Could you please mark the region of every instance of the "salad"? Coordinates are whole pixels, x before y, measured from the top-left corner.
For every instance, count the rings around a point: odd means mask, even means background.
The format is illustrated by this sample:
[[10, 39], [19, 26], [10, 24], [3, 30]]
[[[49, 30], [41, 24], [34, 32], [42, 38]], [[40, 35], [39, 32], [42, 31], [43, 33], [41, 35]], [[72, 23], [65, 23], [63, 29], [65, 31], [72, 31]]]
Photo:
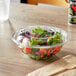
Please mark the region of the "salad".
[[[16, 39], [22, 43], [19, 45], [20, 50], [21, 48], [23, 52], [27, 54], [32, 58], [38, 60], [43, 60], [47, 59], [51, 56], [54, 55], [60, 50], [61, 46], [57, 46], [52, 48], [48, 47], [50, 48], [43, 47], [46, 46], [52, 46], [63, 42], [61, 33], [59, 32], [58, 32], [51, 30], [46, 30], [40, 27], [38, 27], [34, 28], [30, 33], [30, 31], [26, 31], [25, 33], [25, 31], [19, 34], [21, 35], [18, 36], [21, 36]], [[41, 47], [42, 46], [42, 48], [38, 48]]]

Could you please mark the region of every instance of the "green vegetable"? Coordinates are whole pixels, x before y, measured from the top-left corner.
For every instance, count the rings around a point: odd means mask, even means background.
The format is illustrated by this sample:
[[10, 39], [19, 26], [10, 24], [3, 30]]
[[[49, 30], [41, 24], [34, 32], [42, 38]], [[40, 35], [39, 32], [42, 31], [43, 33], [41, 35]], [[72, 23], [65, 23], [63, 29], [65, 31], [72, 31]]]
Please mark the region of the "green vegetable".
[[37, 39], [38, 44], [41, 44], [39, 45], [43, 44], [43, 40], [39, 39], [38, 41]]
[[76, 22], [76, 18], [71, 19], [75, 22]]
[[36, 60], [40, 60], [41, 56], [42, 55], [38, 55], [37, 57], [36, 55]]
[[69, 14], [73, 15], [73, 10], [70, 6], [69, 10]]
[[37, 52], [41, 49], [37, 48], [32, 48], [30, 49], [34, 52]]
[[[47, 42], [45, 43], [48, 45], [54, 45], [58, 43], [61, 43], [62, 41], [62, 36], [60, 32], [55, 32], [55, 34], [53, 36], [52, 33], [47, 31], [48, 30], [43, 30], [42, 28], [39, 27], [35, 28], [33, 31], [32, 29], [33, 33], [39, 34], [37, 35], [40, 35], [40, 37], [46, 37], [44, 36], [49, 35], [51, 37], [47, 38]], [[36, 39], [32, 38], [30, 41], [30, 46], [41, 45], [43, 44], [44, 46], [45, 42], [44, 44], [44, 39], [39, 39], [41, 38]], [[34, 37], [35, 37], [35, 36], [34, 35]]]
[[37, 45], [37, 41], [36, 40], [32, 38], [30, 41], [30, 46], [35, 45]]
[[32, 58], [35, 59], [37, 57], [34, 55], [29, 53], [28, 55]]
[[60, 32], [56, 32], [56, 34], [54, 34], [58, 37], [56, 38], [61, 38], [62, 37]]
[[32, 29], [33, 33], [37, 33], [41, 36], [39, 37], [44, 37], [47, 33], [47, 31], [42, 29], [43, 28], [38, 27], [36, 28], [33, 30]]
[[49, 39], [48, 37], [47, 44], [50, 45], [54, 45], [58, 43], [61, 43], [62, 42], [62, 38], [61, 33], [57, 32], [56, 33], [55, 35], [50, 37]]
[[40, 45], [43, 44], [43, 40], [39, 39], [36, 40], [32, 38], [30, 41], [30, 46], [32, 46], [40, 44]]
[[53, 37], [51, 37], [47, 40], [47, 44], [50, 45], [53, 43]]
[[45, 31], [41, 28], [39, 27], [38, 27], [36, 28], [33, 30], [32, 29], [33, 33], [41, 33]]

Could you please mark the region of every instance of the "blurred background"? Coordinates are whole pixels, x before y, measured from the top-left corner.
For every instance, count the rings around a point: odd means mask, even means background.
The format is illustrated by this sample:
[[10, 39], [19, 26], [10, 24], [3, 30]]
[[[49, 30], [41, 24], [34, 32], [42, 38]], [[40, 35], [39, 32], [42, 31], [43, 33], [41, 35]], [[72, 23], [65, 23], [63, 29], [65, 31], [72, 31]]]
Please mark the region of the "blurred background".
[[60, 6], [68, 7], [68, 5], [65, 0], [11, 0], [11, 2], [16, 2], [25, 3], [37, 5], [40, 4], [48, 4]]

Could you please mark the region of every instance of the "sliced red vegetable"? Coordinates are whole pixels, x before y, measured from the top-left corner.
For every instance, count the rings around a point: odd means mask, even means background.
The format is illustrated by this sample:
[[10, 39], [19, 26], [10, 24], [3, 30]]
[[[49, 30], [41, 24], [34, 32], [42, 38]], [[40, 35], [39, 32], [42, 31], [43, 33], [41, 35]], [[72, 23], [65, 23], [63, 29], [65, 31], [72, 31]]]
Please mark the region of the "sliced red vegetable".
[[43, 53], [47, 51], [46, 49], [40, 48], [40, 52], [44, 52]]
[[76, 10], [76, 6], [74, 5], [72, 5], [71, 7], [75, 12]]
[[31, 52], [31, 48], [26, 47], [25, 50], [26, 53], [30, 53]]
[[47, 53], [47, 56], [49, 56], [52, 49], [50, 48]]
[[53, 54], [55, 54], [60, 50], [60, 46], [58, 46], [54, 49], [52, 50], [54, 50]]
[[43, 56], [43, 54], [48, 50], [41, 48], [40, 49], [41, 59]]

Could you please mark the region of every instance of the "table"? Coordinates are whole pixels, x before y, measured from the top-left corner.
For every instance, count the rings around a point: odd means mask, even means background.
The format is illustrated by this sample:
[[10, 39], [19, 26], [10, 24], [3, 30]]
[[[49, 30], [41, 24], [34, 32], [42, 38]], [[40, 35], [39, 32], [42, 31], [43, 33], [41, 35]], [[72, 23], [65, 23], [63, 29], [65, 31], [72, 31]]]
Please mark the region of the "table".
[[[46, 65], [66, 55], [71, 54], [76, 55], [76, 39], [75, 32], [76, 34], [75, 28], [76, 26], [70, 27], [72, 26], [68, 26], [67, 21], [68, 20], [67, 13], [67, 9], [62, 7], [43, 7], [32, 5], [25, 4], [21, 4], [17, 3], [19, 4], [11, 4], [10, 15], [10, 19], [7, 21], [3, 23], [0, 23], [0, 76], [26, 76], [27, 73], [28, 75], [28, 73], [33, 71], [34, 70]], [[71, 40], [66, 43], [63, 47], [61, 51], [55, 56], [54, 55], [54, 59], [49, 61], [36, 61], [31, 59], [26, 55], [24, 55], [20, 50], [19, 52], [19, 48], [13, 43], [11, 39], [12, 35], [12, 33], [19, 29], [20, 28], [26, 27], [31, 25], [45, 25], [56, 26], [62, 28], [68, 32], [69, 34], [70, 32], [72, 37]], [[69, 75], [72, 73], [68, 72], [70, 73]], [[67, 74], [64, 75], [67, 76]]]

